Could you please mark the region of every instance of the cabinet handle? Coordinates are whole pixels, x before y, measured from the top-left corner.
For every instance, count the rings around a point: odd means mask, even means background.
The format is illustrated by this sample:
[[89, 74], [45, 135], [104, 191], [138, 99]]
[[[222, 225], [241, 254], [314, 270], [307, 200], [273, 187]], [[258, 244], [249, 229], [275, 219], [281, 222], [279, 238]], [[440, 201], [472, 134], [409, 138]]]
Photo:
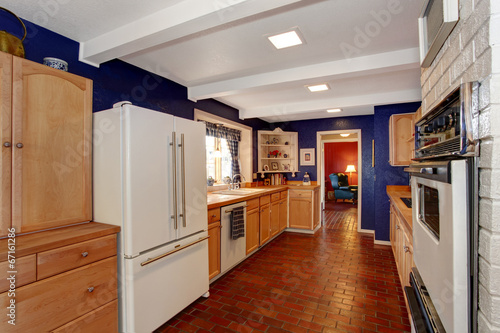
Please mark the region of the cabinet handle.
[[215, 214], [211, 216], [214, 218], [217, 216]]
[[89, 293], [92, 293], [94, 291], [94, 287], [89, 287], [88, 290]]
[[81, 254], [83, 258], [84, 257], [87, 257], [89, 253], [86, 251]]
[[395, 229], [398, 230], [400, 229], [400, 226], [399, 225], [395, 225]]
[[403, 246], [403, 249], [405, 253], [408, 253], [409, 251], [409, 247], [407, 246]]
[[7, 147], [11, 147], [11, 143], [9, 142], [4, 142], [3, 146], [9, 148]]
[[24, 145], [21, 143], [17, 143], [16, 146], [18, 148], [23, 148]]

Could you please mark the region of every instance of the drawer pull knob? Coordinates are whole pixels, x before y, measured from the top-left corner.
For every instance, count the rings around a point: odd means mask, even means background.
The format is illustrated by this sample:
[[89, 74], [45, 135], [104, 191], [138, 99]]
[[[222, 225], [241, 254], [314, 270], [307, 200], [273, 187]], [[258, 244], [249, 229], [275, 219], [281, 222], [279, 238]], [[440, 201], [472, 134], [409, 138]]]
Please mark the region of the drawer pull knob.
[[215, 214], [211, 216], [214, 218], [217, 216]]
[[89, 293], [92, 293], [94, 291], [94, 287], [89, 287], [88, 290]]
[[84, 257], [87, 257], [89, 253], [86, 251], [81, 254], [83, 258]]
[[16, 146], [18, 148], [23, 148], [24, 147], [23, 143], [17, 143]]
[[3, 146], [4, 144], [4, 147], [8, 147], [6, 148], [11, 147], [11, 143], [9, 142], [4, 142]]
[[407, 253], [409, 252], [409, 247], [407, 246], [403, 246], [404, 252]]

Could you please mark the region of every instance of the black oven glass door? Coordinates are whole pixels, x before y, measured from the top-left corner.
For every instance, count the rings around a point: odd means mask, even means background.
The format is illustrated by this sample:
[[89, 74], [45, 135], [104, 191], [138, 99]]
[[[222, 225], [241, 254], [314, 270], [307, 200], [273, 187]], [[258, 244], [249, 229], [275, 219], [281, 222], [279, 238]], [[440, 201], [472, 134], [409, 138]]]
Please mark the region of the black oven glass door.
[[419, 200], [420, 204], [419, 206], [420, 210], [418, 216], [420, 220], [439, 241], [440, 238], [440, 226], [439, 203], [439, 191], [436, 189], [419, 183]]

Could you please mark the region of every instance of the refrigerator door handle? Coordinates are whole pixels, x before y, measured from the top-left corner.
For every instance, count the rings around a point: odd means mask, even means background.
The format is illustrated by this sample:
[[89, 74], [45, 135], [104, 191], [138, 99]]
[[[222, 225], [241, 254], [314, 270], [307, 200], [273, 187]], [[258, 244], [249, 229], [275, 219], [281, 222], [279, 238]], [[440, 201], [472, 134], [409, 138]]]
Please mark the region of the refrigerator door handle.
[[173, 215], [170, 217], [174, 219], [174, 229], [178, 229], [177, 210], [177, 165], [176, 144], [176, 132], [172, 132], [172, 142], [170, 145], [172, 146], [173, 174]]
[[182, 217], [183, 221], [183, 226], [186, 227], [186, 194], [185, 163], [185, 146], [184, 133], [182, 133], [181, 136], [181, 142], [179, 145], [181, 148], [181, 171], [182, 193], [182, 213], [178, 216]]
[[175, 253], [185, 249], [196, 244], [201, 242], [209, 238], [211, 236], [205, 236], [193, 242], [175, 249], [166, 253], [160, 255], [154, 258], [149, 258], [145, 261], [140, 264], [141, 266], [145, 266], [160, 259], [164, 258]]

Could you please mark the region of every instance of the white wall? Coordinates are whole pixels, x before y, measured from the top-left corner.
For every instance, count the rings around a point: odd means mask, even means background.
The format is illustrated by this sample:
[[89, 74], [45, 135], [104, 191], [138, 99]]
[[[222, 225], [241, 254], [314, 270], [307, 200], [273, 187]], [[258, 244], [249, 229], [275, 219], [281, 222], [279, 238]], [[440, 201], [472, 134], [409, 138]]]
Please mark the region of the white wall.
[[480, 229], [479, 250], [480, 260], [479, 275], [479, 332], [500, 332], [500, 44], [500, 0], [460, 0], [460, 20], [440, 51], [431, 67], [422, 70], [421, 79], [423, 103], [423, 112], [428, 112], [434, 105], [462, 82], [477, 81], [481, 82], [480, 93], [479, 137], [481, 140], [480, 162], [479, 219]]

